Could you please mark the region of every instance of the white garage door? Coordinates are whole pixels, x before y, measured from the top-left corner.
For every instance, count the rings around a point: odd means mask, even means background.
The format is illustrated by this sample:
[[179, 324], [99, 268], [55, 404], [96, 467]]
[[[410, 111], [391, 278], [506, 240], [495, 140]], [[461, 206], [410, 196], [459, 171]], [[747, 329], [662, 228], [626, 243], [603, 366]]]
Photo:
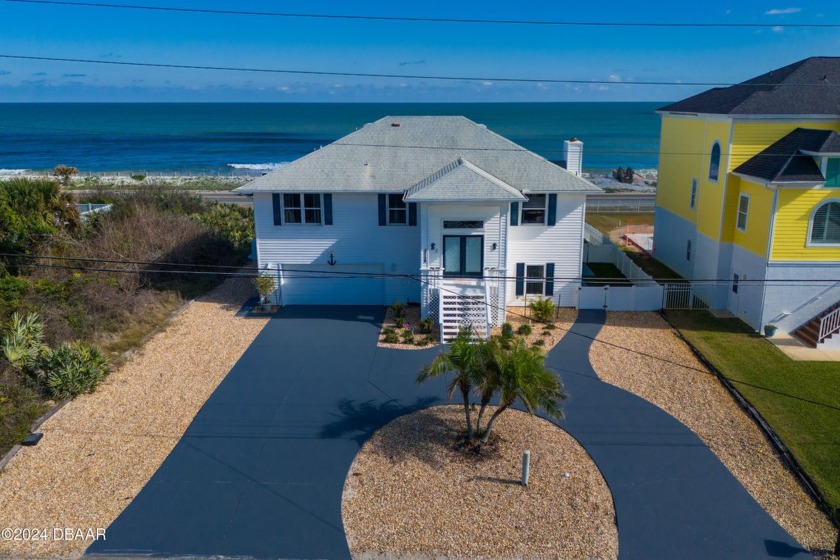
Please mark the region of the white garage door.
[[385, 305], [384, 296], [384, 281], [382, 277], [385, 265], [300, 265], [284, 264], [284, 282], [283, 287], [285, 294], [284, 300], [286, 305]]

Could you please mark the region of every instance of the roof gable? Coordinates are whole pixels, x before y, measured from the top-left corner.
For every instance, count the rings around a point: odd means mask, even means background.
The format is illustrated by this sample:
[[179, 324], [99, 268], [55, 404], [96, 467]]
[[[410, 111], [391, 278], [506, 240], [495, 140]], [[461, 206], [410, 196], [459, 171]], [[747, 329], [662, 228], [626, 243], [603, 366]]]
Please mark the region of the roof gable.
[[252, 181], [236, 190], [243, 193], [264, 192], [395, 192], [406, 190], [459, 158], [463, 158], [515, 189], [539, 190], [545, 192], [599, 192], [598, 187], [536, 154], [462, 116], [392, 116], [378, 120], [322, 148]]
[[462, 158], [458, 159], [439, 170], [409, 189], [403, 199], [410, 202], [451, 201], [509, 201], [526, 200], [525, 196], [518, 190], [467, 161]]
[[732, 86], [712, 89], [663, 107], [658, 111], [735, 115], [840, 115], [840, 57], [811, 57]]

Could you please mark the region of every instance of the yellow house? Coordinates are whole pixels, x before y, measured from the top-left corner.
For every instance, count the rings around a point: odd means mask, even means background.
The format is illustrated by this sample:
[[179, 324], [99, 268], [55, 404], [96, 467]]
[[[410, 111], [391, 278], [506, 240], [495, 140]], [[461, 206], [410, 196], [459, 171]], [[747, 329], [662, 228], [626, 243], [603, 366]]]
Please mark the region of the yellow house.
[[658, 111], [662, 119], [654, 246], [656, 257], [688, 279], [694, 280], [695, 293], [713, 309], [726, 309], [758, 330], [771, 323], [786, 332], [794, 332], [813, 344], [840, 345], [840, 311], [832, 309], [840, 300], [840, 57], [812, 57], [730, 87], [715, 88], [664, 107]]

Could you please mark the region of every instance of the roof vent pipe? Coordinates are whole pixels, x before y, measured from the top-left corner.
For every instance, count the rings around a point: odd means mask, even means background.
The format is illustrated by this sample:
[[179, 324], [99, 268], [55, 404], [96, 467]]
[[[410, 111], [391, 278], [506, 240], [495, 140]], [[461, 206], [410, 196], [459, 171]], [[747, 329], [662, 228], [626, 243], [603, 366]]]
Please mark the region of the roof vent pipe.
[[578, 176], [582, 176], [582, 162], [583, 142], [573, 137], [569, 140], [564, 141], [563, 150], [563, 158], [566, 163], [566, 169]]

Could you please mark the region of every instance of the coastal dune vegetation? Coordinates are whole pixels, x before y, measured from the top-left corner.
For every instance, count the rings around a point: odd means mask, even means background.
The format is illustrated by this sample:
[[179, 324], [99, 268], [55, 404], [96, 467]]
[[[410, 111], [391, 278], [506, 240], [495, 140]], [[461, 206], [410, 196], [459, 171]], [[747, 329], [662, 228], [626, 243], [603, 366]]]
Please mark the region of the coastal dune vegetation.
[[[111, 209], [82, 219], [71, 196], [53, 179], [14, 179], [0, 183], [0, 324], [4, 350], [0, 355], [0, 454], [22, 439], [35, 419], [63, 398], [91, 390], [107, 372], [107, 362], [113, 364], [163, 322], [178, 306], [220, 283], [226, 275], [206, 273], [235, 271], [211, 266], [239, 267], [245, 263], [253, 236], [253, 211], [249, 208], [209, 203], [188, 192], [145, 186], [127, 194], [99, 192], [91, 201], [111, 203]], [[54, 373], [63, 366], [71, 383], [58, 384]], [[21, 362], [20, 354], [36, 356], [28, 362]], [[20, 328], [27, 321], [30, 328]]]

